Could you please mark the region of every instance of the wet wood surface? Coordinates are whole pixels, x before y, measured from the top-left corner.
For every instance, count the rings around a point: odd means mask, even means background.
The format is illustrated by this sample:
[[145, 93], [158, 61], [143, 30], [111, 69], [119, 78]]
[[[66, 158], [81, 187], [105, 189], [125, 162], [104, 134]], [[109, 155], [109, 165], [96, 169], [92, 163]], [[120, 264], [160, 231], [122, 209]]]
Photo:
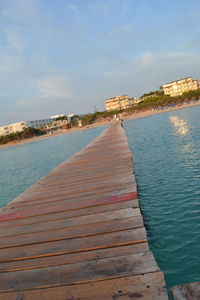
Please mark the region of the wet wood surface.
[[78, 300], [123, 300], [127, 299], [160, 300], [168, 299], [166, 294], [164, 278], [158, 267], [152, 254], [148, 248], [147, 238], [137, 198], [137, 190], [132, 161], [132, 156], [128, 146], [127, 137], [119, 121], [109, 127], [97, 138], [85, 148], [57, 167], [46, 176], [29, 188], [1, 210], [0, 219], [0, 299], [11, 300], [35, 299]]

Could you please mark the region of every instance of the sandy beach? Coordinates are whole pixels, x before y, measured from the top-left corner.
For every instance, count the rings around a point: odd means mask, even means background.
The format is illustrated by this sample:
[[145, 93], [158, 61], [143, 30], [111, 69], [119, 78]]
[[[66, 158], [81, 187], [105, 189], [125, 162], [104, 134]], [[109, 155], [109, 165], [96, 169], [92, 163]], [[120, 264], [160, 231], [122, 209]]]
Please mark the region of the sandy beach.
[[[82, 131], [97, 127], [112, 124], [110, 123], [115, 121], [113, 120], [106, 119], [94, 123], [90, 125], [84, 126], [80, 128], [79, 127], [75, 127], [70, 129], [65, 130], [61, 130], [53, 134], [47, 134], [40, 136], [20, 141], [8, 143], [4, 145], [0, 145], [0, 149], [19, 145], [23, 145], [23, 144], [35, 141], [53, 137], [65, 134], [70, 134], [78, 131]], [[188, 104], [184, 104], [180, 106], [172, 107], [174, 108], [169, 108], [162, 110], [149, 110], [131, 114], [127, 112], [126, 111], [121, 114], [124, 121], [125, 120], [131, 120], [152, 116], [158, 114], [164, 113], [185, 108], [198, 105], [200, 104], [200, 101], [197, 102]]]

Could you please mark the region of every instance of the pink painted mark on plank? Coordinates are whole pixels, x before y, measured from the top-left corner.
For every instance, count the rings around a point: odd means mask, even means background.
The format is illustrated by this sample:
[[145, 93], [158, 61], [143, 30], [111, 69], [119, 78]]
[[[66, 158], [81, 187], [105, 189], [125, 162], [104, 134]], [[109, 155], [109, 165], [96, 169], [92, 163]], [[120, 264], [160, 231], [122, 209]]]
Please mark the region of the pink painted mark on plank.
[[17, 212], [0, 215], [0, 222], [3, 221], [15, 220], [16, 219], [25, 218], [33, 216], [42, 215], [61, 212], [66, 211], [85, 208], [94, 206], [110, 204], [125, 201], [136, 200], [137, 198], [137, 192], [132, 192], [130, 193], [121, 195], [106, 197], [108, 198], [100, 198], [93, 201], [89, 200], [79, 201], [78, 203], [74, 202], [67, 204], [56, 206], [51, 206], [47, 208], [40, 208], [29, 210], [17, 211]]

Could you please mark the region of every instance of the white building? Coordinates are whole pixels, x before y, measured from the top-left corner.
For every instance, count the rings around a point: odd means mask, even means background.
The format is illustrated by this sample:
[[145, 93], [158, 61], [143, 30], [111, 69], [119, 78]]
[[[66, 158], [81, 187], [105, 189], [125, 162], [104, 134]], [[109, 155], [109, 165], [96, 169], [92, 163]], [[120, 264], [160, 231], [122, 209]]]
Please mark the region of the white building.
[[65, 115], [63, 114], [57, 114], [59, 115], [50, 116], [50, 119], [56, 120], [56, 119], [61, 117], [65, 117]]
[[172, 97], [181, 95], [185, 92], [187, 92], [191, 90], [195, 90], [199, 88], [200, 88], [200, 80], [195, 80], [191, 77], [187, 77], [189, 78], [184, 78], [179, 80], [168, 83], [164, 85], [163, 86], [164, 93], [165, 95], [169, 95]]
[[127, 109], [140, 102], [140, 100], [133, 97], [129, 97], [128, 95], [123, 95], [121, 96], [116, 96], [108, 99], [104, 102], [105, 104], [106, 111], [122, 110]]
[[0, 127], [0, 135], [7, 135], [13, 133], [20, 132], [26, 128], [27, 126], [26, 122], [22, 121], [23, 122], [19, 122], [11, 124], [6, 126]]
[[30, 127], [37, 128], [35, 129], [41, 128], [45, 126], [54, 120], [51, 119], [49, 118], [47, 119], [43, 119], [31, 121], [23, 121], [15, 123], [5, 126], [0, 127], [0, 136], [8, 135], [9, 134], [23, 131], [25, 128]]
[[4, 127], [0, 127], [0, 136], [3, 136], [11, 133], [10, 132], [9, 126], [2, 126]]

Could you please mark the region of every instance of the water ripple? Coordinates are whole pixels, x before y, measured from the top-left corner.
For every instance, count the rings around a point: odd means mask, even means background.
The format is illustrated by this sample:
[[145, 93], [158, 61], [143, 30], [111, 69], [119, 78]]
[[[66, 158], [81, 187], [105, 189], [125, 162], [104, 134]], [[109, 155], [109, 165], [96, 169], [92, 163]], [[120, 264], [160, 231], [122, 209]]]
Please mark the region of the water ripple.
[[154, 116], [147, 118], [127, 122], [125, 127], [128, 135], [130, 147], [133, 153], [141, 208], [144, 218], [145, 225], [147, 230], [150, 247], [161, 269], [165, 272], [166, 281], [168, 287], [178, 284], [200, 280], [200, 266], [199, 262], [200, 244], [200, 191], [199, 187], [200, 169], [200, 121], [199, 116], [200, 110], [200, 106], [194, 108], [190, 108]]

